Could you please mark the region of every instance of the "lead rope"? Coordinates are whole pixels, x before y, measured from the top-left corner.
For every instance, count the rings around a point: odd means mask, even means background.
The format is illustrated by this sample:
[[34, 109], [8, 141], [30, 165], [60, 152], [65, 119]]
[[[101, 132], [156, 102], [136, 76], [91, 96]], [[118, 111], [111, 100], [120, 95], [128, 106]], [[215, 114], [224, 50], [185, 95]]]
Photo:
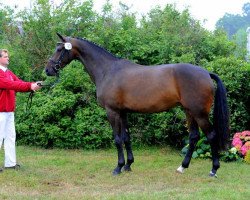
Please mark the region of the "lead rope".
[[[31, 91], [28, 97], [28, 99], [26, 105], [26, 112], [27, 114], [30, 109], [32, 104], [33, 97], [35, 93], [34, 91]], [[38, 82], [37, 85], [43, 87], [50, 87], [50, 91], [51, 90], [58, 84], [60, 80], [59, 81], [59, 76], [55, 76], [57, 77], [54, 83], [50, 84], [45, 84]]]
[[26, 112], [27, 114], [30, 109], [32, 104], [32, 100], [34, 95], [34, 91], [31, 91], [28, 97], [28, 99], [26, 105]]

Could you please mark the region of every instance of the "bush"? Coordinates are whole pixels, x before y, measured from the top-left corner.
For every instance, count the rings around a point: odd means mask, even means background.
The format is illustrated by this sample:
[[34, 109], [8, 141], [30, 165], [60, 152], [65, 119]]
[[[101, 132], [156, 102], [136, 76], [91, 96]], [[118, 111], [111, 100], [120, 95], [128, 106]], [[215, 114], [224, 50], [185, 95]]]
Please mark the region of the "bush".
[[231, 133], [236, 132], [239, 130], [248, 130], [250, 125], [250, 114], [249, 116], [250, 109], [249, 104], [250, 106], [250, 82], [245, 80], [250, 80], [250, 64], [242, 60], [237, 59], [234, 57], [228, 57], [226, 58], [218, 58], [211, 62], [206, 64], [205, 67], [210, 71], [218, 74], [224, 83], [227, 90], [228, 103], [230, 112], [230, 123]]
[[[26, 80], [43, 80], [45, 76], [41, 73], [47, 60], [54, 48], [57, 38], [55, 33], [58, 31], [64, 35], [83, 37], [93, 40], [115, 54], [146, 65], [180, 62], [189, 62], [195, 64], [205, 63], [204, 66], [211, 71], [217, 73], [223, 80], [228, 90], [229, 105], [231, 113], [231, 131], [249, 129], [249, 93], [249, 64], [232, 57], [236, 45], [227, 39], [226, 34], [220, 31], [210, 32], [204, 29], [199, 22], [193, 19], [187, 9], [179, 13], [173, 5], [167, 5], [163, 10], [158, 7], [151, 10], [147, 16], [143, 17], [138, 25], [134, 13], [130, 13], [126, 5], [117, 16], [108, 3], [105, 7], [101, 16], [93, 11], [93, 0], [81, 2], [75, 0], [65, 1], [57, 7], [50, 6], [48, 0], [37, 2], [31, 11], [24, 11], [19, 14], [25, 34], [21, 35], [17, 33], [15, 24], [4, 18], [13, 19], [4, 12], [0, 21], [2, 33], [1, 38], [7, 38], [1, 43], [10, 47], [13, 57], [13, 61], [17, 64], [18, 68], [11, 67], [18, 75]], [[18, 102], [16, 115], [18, 138], [19, 143], [39, 146], [67, 148], [92, 148], [107, 147], [112, 144], [112, 132], [107, 120], [105, 111], [97, 105], [95, 94], [95, 88], [88, 75], [82, 69], [82, 65], [73, 63], [62, 71], [60, 81], [55, 87], [36, 92], [31, 109], [28, 113], [24, 112], [28, 94], [18, 94]], [[182, 146], [182, 138], [188, 133], [184, 122], [185, 116], [180, 108], [175, 108], [167, 112], [156, 114], [128, 114], [133, 143], [142, 144], [173, 144], [177, 146]], [[53, 83], [53, 78], [46, 78], [46, 82]], [[203, 142], [199, 142], [202, 150]], [[203, 154], [200, 150], [196, 152]]]
[[[92, 148], [109, 147], [112, 142], [112, 136], [110, 127], [106, 119], [106, 115], [103, 109], [96, 105], [93, 86], [91, 85], [88, 77], [81, 68], [74, 67], [74, 62], [72, 65], [66, 68], [63, 71], [60, 78], [60, 82], [52, 89], [44, 89], [44, 91], [36, 92], [35, 96], [34, 96], [31, 109], [27, 112], [23, 112], [25, 108], [25, 103], [17, 107], [17, 129], [18, 143], [21, 144], [40, 146], [50, 148], [54, 147], [63, 148]], [[18, 98], [21, 102], [25, 101], [26, 96], [19, 93]]]
[[[200, 131], [201, 137], [199, 141], [197, 142], [196, 147], [192, 155], [192, 158], [198, 158], [196, 157], [205, 158], [211, 158], [211, 149], [210, 145], [207, 140], [206, 136], [201, 132], [203, 131]], [[188, 137], [185, 141], [185, 145], [186, 144], [182, 149], [181, 151], [184, 156], [187, 152], [189, 147], [189, 141]]]
[[132, 140], [134, 144], [141, 145], [164, 145], [169, 144], [176, 147], [181, 147], [183, 144], [183, 140], [184, 136], [188, 134], [187, 129], [185, 125], [186, 117], [184, 113], [181, 108], [177, 107], [172, 109], [167, 112], [158, 113], [150, 114], [139, 114], [137, 113], [129, 114], [128, 121], [129, 119], [130, 131], [132, 136]]

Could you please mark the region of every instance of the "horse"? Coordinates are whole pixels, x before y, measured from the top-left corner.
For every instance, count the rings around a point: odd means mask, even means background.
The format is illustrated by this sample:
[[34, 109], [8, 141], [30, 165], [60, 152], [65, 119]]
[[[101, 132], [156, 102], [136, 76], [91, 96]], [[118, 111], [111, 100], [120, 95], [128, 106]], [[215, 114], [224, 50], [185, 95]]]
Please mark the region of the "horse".
[[[193, 152], [200, 137], [199, 128], [204, 132], [211, 147], [212, 161], [212, 168], [208, 175], [212, 177], [217, 177], [216, 173], [220, 166], [219, 157], [219, 152], [227, 148], [229, 137], [229, 116], [226, 93], [226, 89], [221, 79], [215, 74], [209, 72], [201, 67], [186, 63], [166, 64], [151, 66], [144, 66], [116, 56], [112, 54], [97, 44], [86, 39], [82, 38], [63, 36], [58, 33], [57, 34], [61, 41], [57, 43], [56, 49], [51, 58], [49, 59], [45, 68], [45, 73], [49, 76], [57, 76], [60, 70], [73, 60], [78, 60], [84, 65], [86, 70], [96, 87], [96, 97], [98, 102], [106, 111], [107, 117], [113, 131], [114, 141], [118, 154], [118, 163], [113, 171], [113, 175], [117, 175], [124, 171], [131, 171], [131, 165], [134, 161], [127, 118], [128, 112], [150, 113], [163, 112], [181, 104], [186, 115], [189, 134], [189, 148], [181, 164], [176, 171], [184, 174], [184, 170], [189, 167]], [[213, 106], [213, 124], [209, 119], [209, 114], [212, 109]], [[125, 162], [123, 144], [127, 153], [127, 161]], [[217, 86], [215, 86], [214, 81], [216, 82]]]

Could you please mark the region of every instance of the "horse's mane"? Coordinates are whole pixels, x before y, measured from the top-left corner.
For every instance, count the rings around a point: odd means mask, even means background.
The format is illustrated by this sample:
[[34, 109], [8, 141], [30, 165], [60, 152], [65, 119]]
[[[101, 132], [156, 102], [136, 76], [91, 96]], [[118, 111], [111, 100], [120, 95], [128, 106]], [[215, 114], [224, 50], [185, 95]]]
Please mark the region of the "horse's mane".
[[75, 37], [77, 38], [74, 38], [85, 42], [86, 42], [90, 45], [94, 47], [98, 52], [107, 54], [112, 57], [116, 59], [120, 59], [122, 58], [118, 57], [115, 55], [106, 50], [106, 49], [102, 47], [96, 43], [88, 40], [84, 38]]

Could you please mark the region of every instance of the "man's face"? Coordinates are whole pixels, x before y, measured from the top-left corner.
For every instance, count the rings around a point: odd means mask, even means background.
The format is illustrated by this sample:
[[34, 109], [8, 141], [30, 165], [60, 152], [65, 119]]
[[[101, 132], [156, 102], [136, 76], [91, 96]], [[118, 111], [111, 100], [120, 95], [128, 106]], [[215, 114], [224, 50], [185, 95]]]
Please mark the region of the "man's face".
[[0, 65], [5, 66], [3, 67], [7, 67], [9, 63], [9, 58], [8, 53], [4, 52], [2, 52], [2, 56], [0, 58]]

